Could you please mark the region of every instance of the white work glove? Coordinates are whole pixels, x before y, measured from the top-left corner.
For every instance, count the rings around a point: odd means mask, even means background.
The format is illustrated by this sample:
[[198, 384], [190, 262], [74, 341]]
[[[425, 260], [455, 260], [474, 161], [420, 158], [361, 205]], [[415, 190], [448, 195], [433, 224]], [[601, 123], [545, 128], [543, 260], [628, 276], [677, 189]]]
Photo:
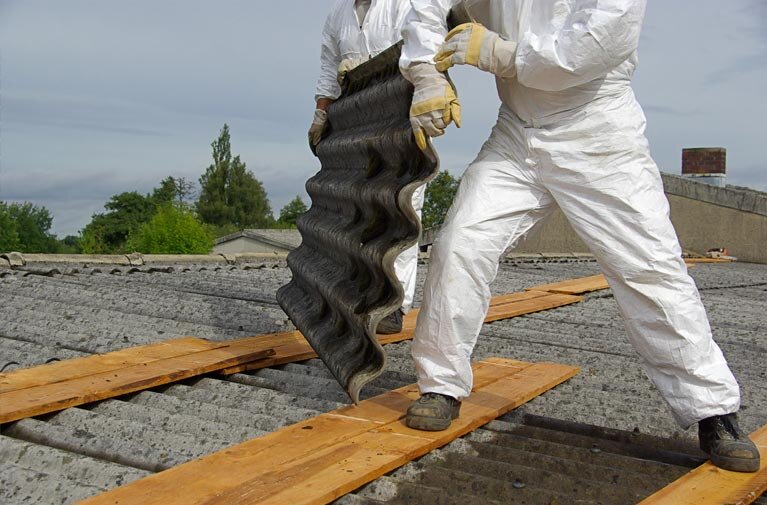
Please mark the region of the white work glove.
[[433, 65], [426, 63], [419, 63], [403, 72], [406, 78], [413, 83], [415, 89], [410, 111], [410, 119], [417, 145], [424, 152], [427, 148], [426, 136], [433, 137], [441, 136], [448, 125], [453, 121], [459, 128], [461, 123], [461, 108], [454, 87], [444, 74], [436, 70]]
[[320, 141], [327, 124], [327, 112], [321, 109], [315, 109], [312, 123], [308, 132], [308, 137], [310, 149], [314, 152], [316, 146]]
[[355, 68], [369, 59], [360, 57], [358, 58], [349, 58], [345, 59], [339, 64], [337, 74], [337, 81], [339, 85], [342, 85], [343, 81], [348, 73]]
[[442, 46], [435, 59], [437, 69], [443, 72], [456, 64], [469, 64], [502, 78], [511, 78], [516, 74], [515, 61], [517, 47], [516, 43], [502, 38], [496, 33], [477, 23], [466, 23], [458, 26], [448, 33]]

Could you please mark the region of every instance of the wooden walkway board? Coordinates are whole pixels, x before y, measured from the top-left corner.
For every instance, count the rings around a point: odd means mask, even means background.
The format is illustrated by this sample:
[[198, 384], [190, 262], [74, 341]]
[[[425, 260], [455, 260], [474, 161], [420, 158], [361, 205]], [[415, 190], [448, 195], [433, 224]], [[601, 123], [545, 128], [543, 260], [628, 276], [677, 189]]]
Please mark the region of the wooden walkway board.
[[0, 394], [12, 391], [45, 384], [49, 384], [81, 377], [88, 375], [115, 370], [129, 366], [221, 347], [227, 343], [215, 342], [193, 337], [186, 337], [144, 346], [129, 348], [105, 354], [93, 355], [61, 361], [0, 374]]
[[555, 364], [533, 364], [501, 359], [491, 359], [474, 364], [475, 390], [463, 404], [461, 415], [448, 430], [441, 432], [425, 432], [409, 429], [402, 420], [408, 406], [418, 395], [417, 385], [411, 385], [311, 419], [165, 471], [80, 502], [84, 505], [166, 505], [325, 504], [428, 452], [464, 435], [575, 375], [578, 368]]
[[[113, 397], [215, 371], [226, 375], [315, 358], [316, 354], [302, 335], [295, 331], [250, 337], [226, 342], [211, 342], [203, 339], [188, 337], [151, 345], [130, 348], [102, 355], [91, 356], [0, 374], [0, 424]], [[580, 301], [581, 297], [544, 291], [529, 290], [493, 297], [485, 322], [491, 322], [558, 307]], [[414, 310], [406, 315], [403, 322], [403, 331], [395, 335], [378, 335], [380, 344], [400, 342], [412, 338], [418, 311]]]
[[685, 258], [684, 261], [689, 264], [704, 263], [730, 263], [734, 261], [734, 260], [722, 258]]
[[759, 471], [755, 473], [741, 473], [722, 470], [707, 462], [644, 500], [638, 505], [749, 505], [767, 491], [767, 426], [762, 427], [749, 436], [760, 450], [761, 460], [761, 466]]
[[557, 293], [575, 295], [610, 288], [605, 278], [602, 274], [581, 278], [568, 280], [560, 282], [534, 286], [526, 290], [544, 291], [552, 293]]
[[[538, 291], [525, 291], [493, 297], [484, 323], [488, 323], [563, 306], [581, 301], [582, 297]], [[275, 353], [272, 357], [254, 362], [237, 365], [221, 370], [220, 374], [227, 375], [318, 357], [299, 331], [282, 334], [282, 343], [275, 342], [273, 346]], [[405, 316], [403, 322], [403, 330], [399, 333], [388, 335], [378, 335], [378, 342], [384, 345], [412, 339], [418, 313], [418, 309], [413, 309]], [[249, 337], [239, 341], [250, 341], [261, 337]]]
[[[84, 371], [71, 379], [12, 390], [0, 394], [0, 423], [4, 423], [57, 411], [67, 408], [146, 389], [206, 373], [226, 367], [267, 357], [274, 352], [269, 348], [255, 349], [250, 345], [232, 343], [217, 346], [213, 348], [162, 359], [154, 359], [134, 364], [129, 359], [126, 366], [101, 372], [102, 360], [94, 359], [93, 373], [84, 366]], [[88, 361], [82, 361], [81, 365], [90, 365]], [[144, 351], [143, 347], [132, 350]]]
[[[582, 301], [582, 297], [564, 294], [552, 293], [543, 293], [542, 295], [533, 297], [529, 299], [491, 306], [488, 311], [485, 321], [487, 323], [499, 320], [537, 312], [575, 303]], [[528, 291], [532, 294], [539, 294], [535, 291]]]

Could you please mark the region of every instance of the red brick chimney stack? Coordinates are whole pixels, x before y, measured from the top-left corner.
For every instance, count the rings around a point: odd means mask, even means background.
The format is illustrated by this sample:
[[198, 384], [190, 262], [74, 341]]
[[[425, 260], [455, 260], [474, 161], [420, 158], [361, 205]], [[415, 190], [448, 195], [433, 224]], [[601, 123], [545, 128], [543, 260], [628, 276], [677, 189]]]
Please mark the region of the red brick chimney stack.
[[726, 148], [688, 148], [682, 150], [682, 176], [688, 178], [698, 181], [722, 187], [726, 185]]

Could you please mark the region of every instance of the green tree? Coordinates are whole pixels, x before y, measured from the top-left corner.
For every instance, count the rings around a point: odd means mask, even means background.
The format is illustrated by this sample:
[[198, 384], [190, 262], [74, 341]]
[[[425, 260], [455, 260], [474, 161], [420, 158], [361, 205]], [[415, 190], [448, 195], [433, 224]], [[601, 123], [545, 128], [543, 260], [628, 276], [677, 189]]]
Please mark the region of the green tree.
[[424, 205], [422, 213], [422, 222], [424, 229], [439, 226], [443, 223], [447, 212], [451, 205], [458, 188], [460, 180], [453, 177], [446, 171], [440, 171], [436, 177], [429, 182], [426, 191]]
[[[163, 179], [158, 186], [145, 196], [135, 191], [122, 193], [112, 196], [105, 206], [106, 212], [93, 215], [91, 222], [81, 231], [82, 238], [77, 246], [82, 248], [82, 252], [94, 254], [108, 254], [125, 252], [127, 238], [142, 225], [150, 220], [160, 208], [169, 205], [175, 205], [182, 209], [191, 207], [189, 201], [194, 191], [194, 184], [181, 177], [177, 178], [170, 176]], [[64, 245], [65, 250], [72, 248]]]
[[152, 202], [157, 208], [171, 203], [180, 207], [190, 207], [189, 201], [194, 193], [194, 183], [182, 177], [176, 178], [169, 176], [164, 179], [160, 182], [160, 186], [154, 189], [150, 196]]
[[150, 220], [142, 225], [130, 235], [126, 245], [127, 250], [150, 254], [208, 254], [213, 247], [214, 241], [212, 234], [195, 217], [190, 211], [173, 205], [167, 205], [160, 208]]
[[171, 175], [162, 180], [159, 186], [153, 190], [149, 197], [152, 203], [156, 206], [161, 206], [174, 203], [177, 197], [177, 191], [176, 180]]
[[229, 127], [225, 123], [218, 138], [211, 144], [212, 150], [213, 164], [208, 167], [200, 179], [200, 194], [196, 206], [197, 213], [202, 221], [220, 228], [234, 225], [237, 229], [269, 227], [274, 221], [269, 201], [263, 186], [246, 167], [245, 163], [241, 161], [239, 156], [232, 157]]
[[80, 237], [71, 235], [69, 235], [59, 241], [59, 252], [65, 254], [78, 254], [82, 253], [82, 246]]
[[4, 202], [0, 201], [0, 252], [6, 252], [19, 251], [21, 244], [16, 226], [16, 222], [12, 219], [8, 205]]
[[83, 252], [93, 254], [108, 254], [125, 252], [125, 244], [129, 235], [152, 217], [156, 208], [151, 196], [144, 196], [135, 191], [121, 193], [112, 197], [105, 205], [106, 213], [94, 215], [90, 223], [82, 230], [82, 246]]
[[308, 210], [307, 207], [299, 196], [297, 196], [281, 209], [278, 222], [295, 227], [297, 218]]
[[28, 202], [8, 204], [0, 201], [0, 249], [7, 251], [15, 250], [20, 252], [35, 253], [54, 253], [58, 251], [58, 242], [55, 236], [49, 232], [54, 220], [48, 209]]

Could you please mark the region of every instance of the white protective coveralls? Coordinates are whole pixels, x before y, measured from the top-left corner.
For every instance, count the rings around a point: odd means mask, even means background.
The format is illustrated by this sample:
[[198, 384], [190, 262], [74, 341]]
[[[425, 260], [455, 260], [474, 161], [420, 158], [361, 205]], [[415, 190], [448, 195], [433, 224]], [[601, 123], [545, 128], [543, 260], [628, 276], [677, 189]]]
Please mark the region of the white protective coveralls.
[[[409, 0], [373, 0], [363, 20], [359, 20], [354, 0], [337, 0], [331, 9], [324, 26], [322, 37], [321, 62], [321, 71], [316, 90], [315, 100], [322, 98], [337, 99], [341, 93], [341, 88], [337, 81], [338, 66], [343, 60], [352, 59], [366, 60], [375, 56], [399, 41], [404, 20], [410, 9]], [[395, 261], [394, 270], [404, 290], [403, 312], [407, 312], [412, 306], [416, 283], [418, 252], [418, 246], [414, 245], [400, 254]], [[416, 213], [420, 217], [424, 201], [425, 185], [415, 191], [412, 198], [412, 204]]]
[[[646, 0], [478, 0], [464, 5], [479, 23], [518, 44], [515, 59], [516, 77], [496, 80], [502, 103], [497, 124], [475, 160], [467, 169], [445, 223], [434, 245], [412, 349], [422, 393], [433, 392], [463, 399], [472, 389], [470, 358], [491, 299], [489, 285], [496, 276], [500, 255], [551, 213], [558, 206], [596, 258], [613, 291], [630, 340], [641, 357], [646, 372], [665, 398], [680, 425], [685, 428], [706, 417], [736, 412], [740, 403], [739, 387], [712, 336], [703, 304], [681, 257], [681, 249], [670, 219], [662, 182], [645, 137], [645, 118], [629, 84], [637, 62], [637, 49]], [[403, 71], [420, 62], [431, 62], [445, 38], [446, 16], [457, 0], [412, 0], [413, 9], [403, 30], [405, 42], [401, 64]]]

